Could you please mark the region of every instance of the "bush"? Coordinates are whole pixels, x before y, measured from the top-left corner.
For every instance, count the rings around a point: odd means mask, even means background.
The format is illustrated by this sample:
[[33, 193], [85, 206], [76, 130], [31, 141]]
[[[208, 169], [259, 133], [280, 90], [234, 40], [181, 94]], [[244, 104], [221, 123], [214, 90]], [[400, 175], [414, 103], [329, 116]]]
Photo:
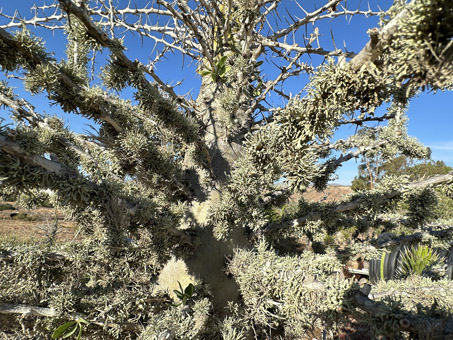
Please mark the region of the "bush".
[[14, 210], [16, 209], [12, 204], [8, 203], [0, 203], [0, 211], [10, 210]]

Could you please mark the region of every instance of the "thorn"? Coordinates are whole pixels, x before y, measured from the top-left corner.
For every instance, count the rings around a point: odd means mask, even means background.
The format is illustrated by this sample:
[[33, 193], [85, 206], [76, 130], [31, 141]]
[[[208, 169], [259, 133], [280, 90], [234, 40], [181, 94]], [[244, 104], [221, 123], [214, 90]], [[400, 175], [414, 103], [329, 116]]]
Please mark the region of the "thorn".
[[296, 0], [296, 5], [307, 15], [310, 13], [308, 12], [307, 12]]

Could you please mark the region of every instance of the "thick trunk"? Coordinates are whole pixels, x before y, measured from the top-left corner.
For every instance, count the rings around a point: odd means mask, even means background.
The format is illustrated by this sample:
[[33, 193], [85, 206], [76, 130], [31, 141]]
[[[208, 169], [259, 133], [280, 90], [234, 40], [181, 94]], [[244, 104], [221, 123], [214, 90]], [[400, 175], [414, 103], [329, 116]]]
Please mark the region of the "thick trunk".
[[209, 150], [212, 172], [216, 180], [220, 183], [224, 183], [230, 173], [232, 165], [240, 156], [245, 135], [250, 130], [252, 119], [244, 116], [245, 110], [242, 100], [241, 89], [236, 96], [236, 101], [230, 105], [235, 107], [228, 111], [223, 108], [219, 102], [219, 98], [226, 90], [226, 86], [221, 81], [213, 82], [209, 79], [203, 79], [202, 85], [196, 102], [197, 110], [200, 114], [205, 128], [204, 140]]
[[[197, 101], [197, 110], [200, 114], [203, 122], [206, 126], [204, 140], [208, 147], [210, 171], [214, 179], [216, 189], [211, 189], [216, 192], [206, 193], [197, 185], [193, 187], [198, 203], [203, 203], [201, 214], [206, 215], [209, 208], [221, 201], [217, 189], [221, 191], [225, 184], [231, 171], [234, 161], [240, 157], [242, 150], [244, 137], [251, 123], [251, 119], [237, 120], [233, 128], [228, 128], [224, 125], [225, 117], [220, 116], [226, 113], [221, 111], [215, 98], [222, 90], [223, 84], [204, 79]], [[220, 315], [224, 314], [229, 301], [239, 302], [239, 287], [232, 277], [227, 275], [226, 266], [228, 258], [232, 257], [235, 248], [242, 248], [247, 247], [249, 243], [243, 229], [238, 227], [231, 232], [229, 240], [225, 242], [216, 240], [213, 235], [212, 226], [198, 226], [197, 231], [197, 240], [198, 244], [193, 255], [186, 258], [185, 262], [191, 274], [200, 279], [210, 287], [215, 312]], [[191, 176], [196, 177], [195, 168]]]

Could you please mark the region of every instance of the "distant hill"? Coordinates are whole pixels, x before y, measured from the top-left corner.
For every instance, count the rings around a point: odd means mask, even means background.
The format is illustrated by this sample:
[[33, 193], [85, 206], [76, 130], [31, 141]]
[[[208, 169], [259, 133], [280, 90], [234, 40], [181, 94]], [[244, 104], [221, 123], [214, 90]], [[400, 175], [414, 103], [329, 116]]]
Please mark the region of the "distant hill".
[[301, 194], [296, 194], [291, 197], [291, 199], [295, 200], [302, 196], [306, 201], [311, 202], [320, 202], [320, 201], [328, 203], [338, 201], [344, 196], [353, 192], [350, 186], [333, 185], [329, 185], [325, 190], [321, 191], [317, 191], [313, 188], [309, 188], [305, 193]]

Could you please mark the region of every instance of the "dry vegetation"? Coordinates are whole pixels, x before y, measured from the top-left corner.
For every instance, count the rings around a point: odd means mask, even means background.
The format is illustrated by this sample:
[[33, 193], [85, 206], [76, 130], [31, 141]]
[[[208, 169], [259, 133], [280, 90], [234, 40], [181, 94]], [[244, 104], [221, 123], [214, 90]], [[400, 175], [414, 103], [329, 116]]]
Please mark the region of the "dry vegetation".
[[57, 242], [64, 242], [72, 239], [75, 235], [74, 222], [64, 220], [62, 214], [53, 208], [46, 208], [42, 207], [32, 210], [20, 208], [13, 202], [6, 202], [15, 209], [6, 209], [0, 211], [0, 240], [5, 240], [23, 243], [46, 241], [46, 230], [55, 222], [55, 218], [57, 218], [58, 227]]
[[[341, 200], [345, 196], [353, 192], [349, 186], [328, 186], [324, 191], [318, 191], [313, 188], [309, 188], [306, 192], [301, 195], [307, 202], [321, 202], [328, 203], [337, 202]], [[299, 195], [295, 195], [291, 198], [297, 199]]]
[[[4, 202], [10, 204], [15, 209], [6, 209], [0, 211], [0, 240], [9, 240], [21, 243], [27, 243], [37, 241], [45, 241], [46, 237], [46, 228], [54, 223], [56, 216], [58, 223], [58, 229], [57, 242], [64, 242], [72, 239], [75, 235], [74, 222], [65, 220], [62, 214], [55, 209], [42, 207], [33, 210], [21, 208], [14, 202]], [[350, 187], [346, 186], [330, 186], [322, 191], [317, 191], [313, 188], [309, 188], [303, 195], [293, 195], [290, 200], [295, 201], [302, 197], [309, 202], [317, 202], [321, 201], [326, 203], [340, 201], [342, 197], [351, 193]]]

